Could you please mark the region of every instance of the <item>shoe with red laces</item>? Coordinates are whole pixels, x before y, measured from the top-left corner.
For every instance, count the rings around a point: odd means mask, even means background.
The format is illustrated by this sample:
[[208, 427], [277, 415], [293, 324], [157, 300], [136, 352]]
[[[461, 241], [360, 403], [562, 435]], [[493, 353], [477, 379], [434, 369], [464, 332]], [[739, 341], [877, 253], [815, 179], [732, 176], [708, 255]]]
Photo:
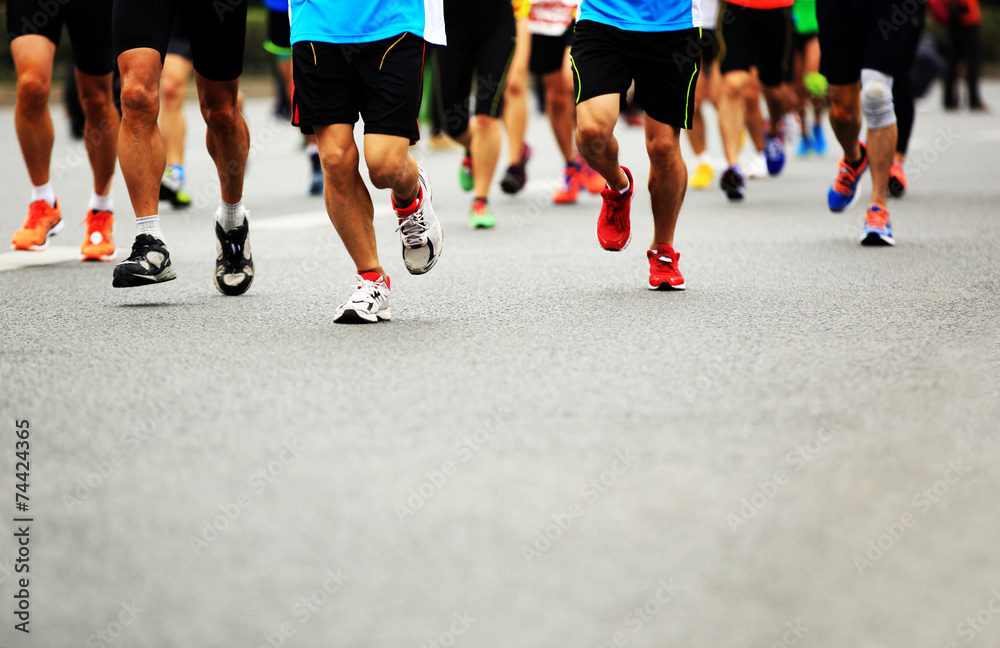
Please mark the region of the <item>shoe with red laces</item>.
[[679, 263], [680, 255], [670, 246], [661, 243], [655, 250], [647, 250], [647, 257], [650, 267], [650, 273], [648, 286], [650, 290], [685, 290], [684, 278], [679, 270]]
[[832, 212], [841, 212], [853, 205], [860, 196], [858, 189], [858, 182], [868, 166], [868, 159], [867, 150], [864, 143], [859, 142], [862, 158], [856, 167], [853, 166], [846, 161], [846, 157], [842, 157], [839, 162], [839, 169], [837, 177], [828, 192], [828, 206]]
[[586, 189], [589, 193], [597, 195], [601, 193], [606, 185], [604, 178], [590, 167], [578, 153], [575, 160], [580, 167], [581, 172], [579, 177], [581, 186]]
[[905, 172], [900, 164], [894, 162], [890, 169], [890, 175], [888, 189], [891, 196], [898, 198], [904, 196], [907, 186]]
[[101, 211], [89, 210], [86, 216], [87, 232], [81, 248], [81, 260], [86, 261], [90, 260], [109, 261], [116, 257], [116, 251], [112, 233], [114, 220], [112, 211]]
[[25, 250], [40, 251], [48, 248], [48, 239], [60, 232], [64, 225], [61, 216], [61, 211], [57, 200], [55, 206], [51, 205], [45, 200], [40, 200], [30, 203], [27, 217], [21, 229], [13, 234], [11, 248], [15, 250]]
[[556, 204], [576, 204], [580, 188], [580, 183], [581, 171], [575, 164], [569, 163], [565, 166], [562, 183], [562, 187], [553, 195], [553, 202]]
[[893, 236], [891, 220], [888, 212], [883, 205], [871, 204], [865, 218], [865, 225], [861, 240], [861, 244], [867, 246], [876, 246], [895, 245], [895, 241]]
[[629, 182], [629, 190], [623, 194], [617, 190], [607, 187], [601, 192], [603, 203], [597, 225], [597, 235], [599, 242], [604, 249], [610, 251], [621, 251], [627, 246], [631, 239], [630, 222], [630, 204], [634, 190], [634, 182], [630, 172], [626, 167], [621, 167]]

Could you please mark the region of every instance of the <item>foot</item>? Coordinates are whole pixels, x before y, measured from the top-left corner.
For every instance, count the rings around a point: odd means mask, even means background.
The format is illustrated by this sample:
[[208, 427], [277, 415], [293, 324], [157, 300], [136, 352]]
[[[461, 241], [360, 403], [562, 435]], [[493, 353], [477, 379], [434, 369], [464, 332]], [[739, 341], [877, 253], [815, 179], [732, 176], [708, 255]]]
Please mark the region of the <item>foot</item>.
[[21, 250], [42, 251], [48, 247], [48, 239], [58, 234], [62, 229], [64, 224], [61, 218], [61, 211], [57, 200], [54, 206], [49, 204], [46, 200], [40, 200], [30, 203], [27, 216], [21, 228], [13, 234], [11, 248], [15, 250]]
[[766, 165], [768, 174], [772, 176], [779, 175], [783, 168], [785, 161], [784, 141], [782, 136], [765, 133], [765, 149]]
[[436, 264], [443, 248], [443, 231], [434, 211], [432, 203], [432, 191], [425, 171], [418, 167], [418, 195], [414, 203], [407, 207], [399, 208], [392, 202], [397, 218], [402, 247], [402, 256], [407, 270], [412, 274], [422, 274], [427, 272]]
[[526, 165], [531, 156], [531, 147], [525, 142], [522, 147], [521, 157], [517, 163], [513, 164], [508, 167], [504, 176], [500, 183], [501, 189], [508, 194], [516, 194], [522, 190], [526, 184], [527, 180], [526, 175]]
[[553, 196], [553, 202], [556, 204], [576, 204], [580, 188], [580, 178], [582, 173], [580, 169], [573, 164], [567, 164], [564, 169], [562, 185]]
[[845, 156], [840, 159], [838, 175], [828, 191], [828, 205], [830, 210], [834, 212], [841, 212], [851, 207], [859, 198], [858, 184], [861, 177], [868, 166], [868, 159], [867, 150], [864, 144], [860, 143], [862, 158], [855, 166], [848, 163]]
[[905, 193], [907, 185], [905, 173], [902, 166], [898, 163], [894, 162], [890, 168], [890, 175], [888, 187], [889, 194], [894, 197], [898, 198], [902, 197]]
[[670, 246], [661, 244], [654, 250], [646, 250], [650, 268], [649, 282], [648, 286], [650, 290], [685, 290], [685, 281], [679, 270], [679, 261], [680, 255]]
[[630, 205], [634, 190], [634, 182], [630, 172], [626, 167], [621, 167], [629, 182], [629, 188], [624, 194], [607, 186], [601, 193], [603, 200], [602, 208], [597, 223], [597, 238], [603, 249], [610, 251], [620, 251], [625, 249], [629, 243], [631, 238], [630, 219]]
[[827, 150], [827, 145], [823, 129], [820, 124], [814, 124], [812, 131], [813, 150], [817, 155], [821, 156], [825, 154]]
[[865, 224], [861, 240], [861, 244], [867, 246], [877, 246], [896, 245], [892, 232], [891, 220], [889, 214], [884, 207], [873, 203], [869, 208], [865, 218]]
[[720, 186], [730, 201], [741, 201], [745, 196], [745, 181], [741, 172], [737, 166], [733, 165], [726, 170], [721, 177]]
[[167, 200], [176, 209], [183, 209], [191, 205], [192, 200], [189, 194], [183, 189], [184, 181], [183, 171], [175, 167], [167, 167], [161, 180], [159, 200]]
[[765, 152], [762, 151], [755, 154], [748, 164], [745, 166], [746, 170], [746, 178], [751, 179], [755, 179], [767, 177], [768, 173], [768, 164]]
[[217, 256], [214, 279], [217, 289], [225, 295], [234, 296], [240, 295], [246, 292], [252, 283], [254, 276], [254, 266], [249, 239], [249, 222], [247, 218], [242, 225], [231, 230], [224, 230], [218, 222], [215, 223], [215, 234], [217, 241]]
[[801, 158], [806, 157], [813, 151], [813, 144], [812, 139], [805, 131], [800, 138], [796, 151], [796, 156]]
[[470, 229], [487, 229], [495, 226], [495, 219], [486, 198], [478, 198], [474, 200], [470, 209], [469, 224]]
[[133, 244], [130, 256], [115, 267], [113, 274], [113, 287], [133, 287], [168, 281], [175, 279], [176, 275], [171, 265], [169, 254], [162, 240], [155, 238], [148, 234], [140, 234]]
[[349, 300], [339, 307], [334, 317], [334, 323], [374, 323], [391, 320], [391, 315], [389, 307], [390, 287], [389, 278], [383, 276], [376, 272], [368, 272], [357, 275], [357, 287]]
[[474, 183], [472, 167], [471, 155], [470, 151], [466, 151], [459, 168], [459, 180], [461, 188], [465, 191], [470, 191], [474, 188]]
[[714, 179], [714, 171], [711, 165], [702, 161], [697, 166], [690, 179], [689, 184], [692, 189], [706, 189], [710, 187]]
[[81, 247], [81, 260], [109, 261], [115, 258], [116, 252], [112, 233], [114, 220], [112, 211], [100, 211], [90, 210], [85, 217], [87, 232]]

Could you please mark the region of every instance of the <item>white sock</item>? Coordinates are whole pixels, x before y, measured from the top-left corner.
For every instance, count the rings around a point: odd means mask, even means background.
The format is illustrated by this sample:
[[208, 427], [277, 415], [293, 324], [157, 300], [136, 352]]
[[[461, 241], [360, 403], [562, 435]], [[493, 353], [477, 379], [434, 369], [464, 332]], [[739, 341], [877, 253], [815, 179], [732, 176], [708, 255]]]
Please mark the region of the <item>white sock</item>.
[[137, 231], [137, 235], [148, 234], [162, 241], [164, 240], [164, 238], [160, 228], [160, 220], [158, 215], [150, 215], [152, 216], [141, 217], [136, 219]]
[[56, 197], [53, 189], [51, 183], [47, 183], [39, 186], [33, 186], [32, 191], [32, 196], [31, 201], [35, 202], [39, 200], [46, 200], [50, 205], [54, 206], [56, 201]]
[[106, 211], [110, 212], [113, 211], [113, 200], [110, 193], [106, 196], [101, 196], [94, 192], [90, 199], [88, 209], [92, 210], [96, 212], [102, 211]]
[[711, 165], [710, 157], [706, 149], [706, 151], [696, 157], [699, 164], [706, 164]]
[[625, 175], [627, 182], [627, 186], [618, 192], [623, 195], [629, 191], [631, 187], [631, 182], [627, 174], [625, 174]]
[[248, 212], [241, 201], [235, 205], [231, 205], [220, 200], [220, 205], [215, 215], [216, 220], [225, 231], [230, 231], [243, 225], [246, 220]]

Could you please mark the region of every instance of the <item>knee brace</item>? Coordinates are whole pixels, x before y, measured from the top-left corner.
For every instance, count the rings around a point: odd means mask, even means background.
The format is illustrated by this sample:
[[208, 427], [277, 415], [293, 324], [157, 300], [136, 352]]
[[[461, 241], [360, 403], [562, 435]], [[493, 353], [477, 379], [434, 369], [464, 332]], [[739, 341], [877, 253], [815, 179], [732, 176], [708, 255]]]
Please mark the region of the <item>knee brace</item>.
[[893, 78], [881, 72], [871, 69], [862, 69], [861, 74], [861, 108], [870, 128], [875, 129], [886, 128], [896, 123], [892, 92]]

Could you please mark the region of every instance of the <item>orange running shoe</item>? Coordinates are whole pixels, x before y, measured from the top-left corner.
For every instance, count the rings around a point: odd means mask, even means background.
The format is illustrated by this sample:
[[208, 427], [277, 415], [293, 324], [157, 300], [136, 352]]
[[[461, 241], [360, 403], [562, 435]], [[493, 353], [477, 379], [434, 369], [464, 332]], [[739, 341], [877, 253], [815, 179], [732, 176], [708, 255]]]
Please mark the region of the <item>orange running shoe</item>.
[[57, 202], [54, 207], [44, 200], [39, 200], [31, 203], [28, 210], [28, 215], [21, 229], [14, 233], [11, 248], [15, 250], [27, 250], [40, 251], [48, 248], [48, 238], [55, 235], [63, 228], [60, 208]]
[[560, 187], [553, 196], [553, 202], [556, 204], [576, 204], [580, 187], [580, 182], [581, 170], [571, 163], [565, 166], [561, 189]]
[[904, 196], [907, 186], [906, 177], [903, 167], [899, 163], [895, 162], [891, 165], [890, 172], [890, 176], [888, 189], [891, 196], [898, 198]]
[[577, 155], [577, 161], [581, 168], [580, 181], [582, 187], [592, 194], [599, 195], [603, 191], [606, 186], [605, 179], [588, 165], [578, 153]]
[[112, 234], [114, 220], [112, 211], [101, 211], [89, 210], [86, 216], [87, 232], [81, 248], [81, 260], [86, 261], [90, 260], [109, 261], [115, 258], [116, 252]]

